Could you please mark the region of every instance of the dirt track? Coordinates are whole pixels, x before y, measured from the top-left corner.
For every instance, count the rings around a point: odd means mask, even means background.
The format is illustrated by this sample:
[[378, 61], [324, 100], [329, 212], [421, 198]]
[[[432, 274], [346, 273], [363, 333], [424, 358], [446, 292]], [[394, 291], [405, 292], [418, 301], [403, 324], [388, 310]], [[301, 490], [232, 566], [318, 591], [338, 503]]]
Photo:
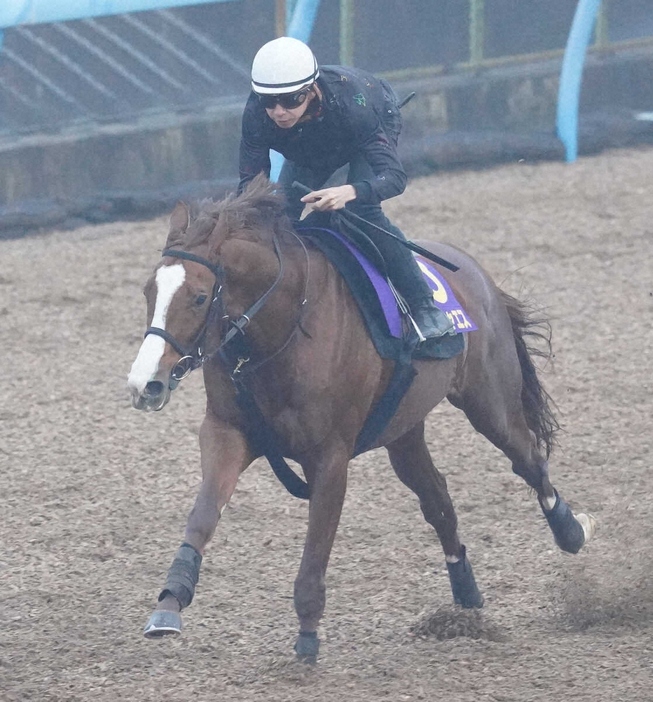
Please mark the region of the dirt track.
[[486, 608], [475, 615], [454, 610], [441, 550], [411, 495], [395, 478], [382, 451], [365, 455], [352, 462], [348, 496], [329, 571], [321, 661], [314, 669], [294, 663], [290, 652], [297, 628], [290, 597], [303, 542], [307, 506], [286, 494], [262, 461], [246, 472], [206, 557], [199, 588], [180, 639], [148, 642], [140, 634], [176, 549], [199, 482], [197, 432], [204, 405], [200, 375], [186, 379], [164, 412], [148, 416], [131, 410], [124, 381], [142, 338], [145, 311], [140, 290], [165, 240], [167, 217], [143, 223], [108, 224], [0, 243], [0, 321], [4, 366], [0, 408], [0, 701], [212, 701], [387, 700], [637, 702], [653, 701], [653, 432], [651, 428], [653, 380], [653, 149], [616, 151], [574, 163], [516, 164], [484, 171], [437, 175], [412, 182], [406, 195], [388, 204], [387, 211], [412, 237], [452, 241], [478, 258], [506, 291], [545, 306], [553, 324], [555, 361], [541, 376], [557, 403], [564, 431], [551, 462], [552, 481], [574, 506], [598, 518], [598, 537], [577, 557], [558, 552], [533, 497], [503, 458], [450, 406], [440, 406], [429, 416], [432, 452], [447, 478]]

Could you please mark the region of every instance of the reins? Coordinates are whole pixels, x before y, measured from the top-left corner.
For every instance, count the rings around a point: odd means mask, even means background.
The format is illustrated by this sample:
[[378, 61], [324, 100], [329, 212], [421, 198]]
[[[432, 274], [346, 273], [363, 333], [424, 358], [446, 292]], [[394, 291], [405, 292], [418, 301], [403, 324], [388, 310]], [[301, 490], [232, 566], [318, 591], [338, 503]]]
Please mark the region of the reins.
[[[234, 372], [242, 373], [245, 363], [251, 363], [247, 368], [248, 374], [252, 374], [264, 365], [268, 363], [281, 354], [293, 340], [299, 329], [304, 335], [308, 336], [302, 325], [302, 320], [306, 307], [309, 281], [310, 277], [310, 260], [306, 246], [300, 237], [295, 232], [289, 231], [302, 247], [306, 262], [306, 273], [304, 287], [299, 315], [286, 341], [275, 351], [270, 355], [253, 364], [250, 359], [238, 358], [238, 368]], [[278, 277], [272, 287], [258, 300], [237, 320], [230, 323], [231, 328], [225, 337], [218, 350], [221, 354], [228, 346], [229, 342], [237, 336], [238, 332], [244, 337], [244, 329], [252, 318], [264, 305], [273, 290], [283, 277], [283, 263], [276, 235], [273, 240], [280, 266]], [[244, 324], [240, 324], [244, 318], [248, 319]]]
[[[403, 239], [391, 232], [345, 208], [338, 210], [339, 216], [346, 220], [349, 220], [348, 224], [354, 222], [363, 225], [363, 227], [372, 228], [387, 237], [393, 239], [403, 246], [444, 267], [453, 272], [459, 271], [459, 267], [443, 258], [424, 248], [412, 241]], [[311, 189], [295, 180], [291, 186], [305, 195], [312, 193]], [[405, 102], [411, 99], [414, 95], [410, 95]]]

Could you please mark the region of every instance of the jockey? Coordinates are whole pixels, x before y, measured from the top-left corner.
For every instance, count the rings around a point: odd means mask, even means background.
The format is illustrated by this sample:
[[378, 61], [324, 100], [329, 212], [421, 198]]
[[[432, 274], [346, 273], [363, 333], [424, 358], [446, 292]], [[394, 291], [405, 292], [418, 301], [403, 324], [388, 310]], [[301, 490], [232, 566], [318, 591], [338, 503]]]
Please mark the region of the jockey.
[[[387, 82], [361, 70], [337, 66], [319, 66], [310, 48], [298, 39], [281, 37], [265, 44], [255, 56], [251, 70], [252, 90], [243, 113], [239, 166], [240, 174], [239, 193], [260, 171], [270, 175], [271, 166], [269, 150], [277, 151], [286, 158], [279, 180], [288, 200], [290, 217], [297, 220], [304, 209], [324, 212], [346, 208], [366, 220], [405, 240], [403, 233], [386, 218], [381, 207], [382, 201], [404, 192], [407, 178], [397, 153], [397, 143], [402, 124], [397, 98]], [[425, 340], [453, 332], [453, 325], [446, 315], [435, 307], [432, 294], [409, 250], [397, 241], [370, 226], [365, 231], [384, 257], [390, 278], [410, 308], [412, 317]], [[348, 168], [347, 184], [336, 186], [324, 185], [334, 172], [346, 164]], [[312, 189], [312, 193], [303, 196], [290, 186], [296, 180]]]

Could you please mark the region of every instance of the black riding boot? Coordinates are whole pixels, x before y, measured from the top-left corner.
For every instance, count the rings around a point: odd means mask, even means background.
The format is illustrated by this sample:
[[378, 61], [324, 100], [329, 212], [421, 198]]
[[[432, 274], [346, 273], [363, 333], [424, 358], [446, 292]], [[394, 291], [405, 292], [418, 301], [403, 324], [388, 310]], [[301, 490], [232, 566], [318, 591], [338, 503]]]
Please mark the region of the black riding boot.
[[[365, 230], [385, 259], [389, 277], [410, 308], [410, 312], [424, 340], [456, 333], [453, 322], [434, 303], [432, 293], [415, 259], [409, 249], [391, 237], [383, 234], [368, 226]], [[406, 240], [403, 232], [386, 218], [379, 206], [355, 207], [350, 208], [368, 221], [392, 233], [399, 239]]]
[[448, 334], [452, 335], [456, 333], [454, 324], [445, 313], [435, 306], [432, 297], [427, 297], [419, 304], [411, 310], [412, 316], [424, 340], [440, 337]]

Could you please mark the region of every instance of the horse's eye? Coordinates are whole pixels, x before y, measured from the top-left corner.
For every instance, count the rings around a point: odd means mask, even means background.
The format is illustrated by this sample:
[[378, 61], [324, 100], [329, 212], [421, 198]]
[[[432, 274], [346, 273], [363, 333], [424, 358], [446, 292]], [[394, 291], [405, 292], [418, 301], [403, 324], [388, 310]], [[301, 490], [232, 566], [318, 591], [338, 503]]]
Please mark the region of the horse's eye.
[[199, 294], [195, 299], [195, 305], [198, 307], [202, 306], [206, 301], [208, 296], [205, 294]]

